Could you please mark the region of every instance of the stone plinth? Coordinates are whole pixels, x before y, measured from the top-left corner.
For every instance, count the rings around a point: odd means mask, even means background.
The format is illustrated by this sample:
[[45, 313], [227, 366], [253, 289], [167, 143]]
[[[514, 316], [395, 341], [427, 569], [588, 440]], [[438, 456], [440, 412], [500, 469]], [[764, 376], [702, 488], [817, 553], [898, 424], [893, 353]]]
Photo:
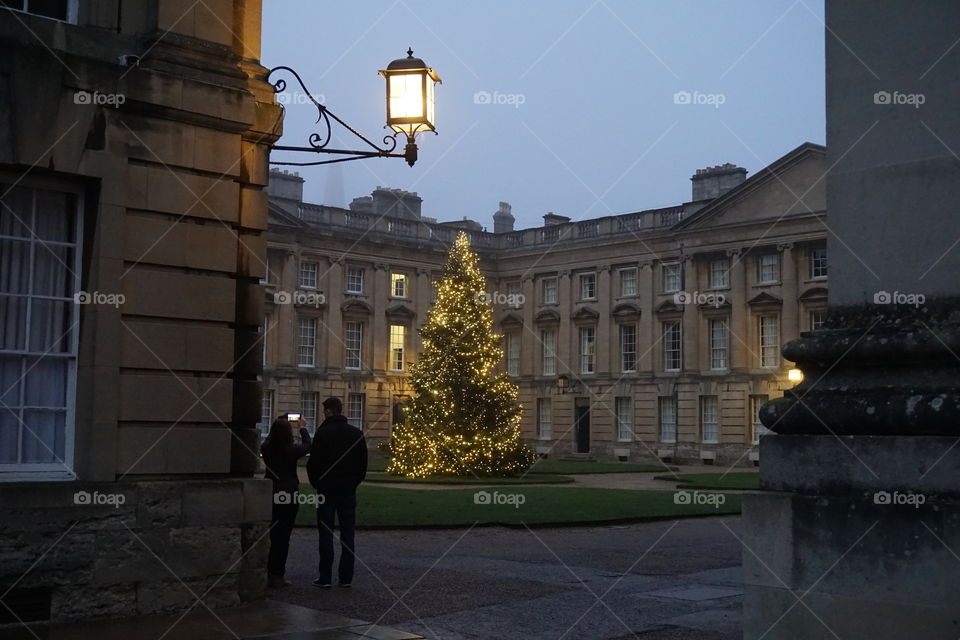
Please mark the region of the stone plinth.
[[0, 584], [10, 602], [32, 603], [15, 614], [20, 618], [34, 614], [32, 619], [60, 621], [97, 617], [121, 617], [174, 612], [192, 607], [200, 596], [209, 607], [233, 606], [263, 597], [266, 579], [265, 568], [271, 512], [271, 483], [266, 480], [253, 478], [192, 481], [0, 484]]
[[869, 436], [777, 435], [761, 440], [761, 492], [744, 496], [744, 638], [776, 640], [841, 637], [847, 640], [960, 637], [960, 574], [957, 556], [960, 545], [960, 496], [955, 479], [960, 471], [960, 452], [953, 437], [921, 436]]

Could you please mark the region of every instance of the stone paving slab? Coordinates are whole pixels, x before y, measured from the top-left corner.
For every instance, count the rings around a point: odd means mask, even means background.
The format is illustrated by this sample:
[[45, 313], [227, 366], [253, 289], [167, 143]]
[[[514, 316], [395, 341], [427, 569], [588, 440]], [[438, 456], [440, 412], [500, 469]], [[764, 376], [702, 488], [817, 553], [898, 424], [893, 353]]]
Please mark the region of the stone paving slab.
[[365, 622], [361, 620], [284, 602], [266, 600], [234, 608], [210, 611], [198, 605], [188, 615], [153, 616], [53, 624], [31, 624], [29, 629], [23, 626], [0, 628], [0, 637], [4, 640], [128, 640], [134, 639], [207, 640], [247, 639], [268, 640], [357, 640], [364, 637], [373, 640], [422, 640], [422, 636]]

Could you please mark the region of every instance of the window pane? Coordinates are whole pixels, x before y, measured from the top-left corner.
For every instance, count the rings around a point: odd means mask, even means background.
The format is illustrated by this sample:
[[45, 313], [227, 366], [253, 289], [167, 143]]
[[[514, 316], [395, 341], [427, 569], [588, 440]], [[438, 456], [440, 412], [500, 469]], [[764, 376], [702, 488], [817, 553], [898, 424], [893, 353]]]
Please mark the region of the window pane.
[[0, 295], [0, 349], [7, 350], [26, 350], [26, 329], [27, 299]]
[[[22, 382], [22, 372], [23, 358], [16, 356], [9, 356], [5, 357], [0, 357], [0, 404], [15, 408], [20, 405], [20, 389]], [[0, 414], [5, 411], [3, 406], [0, 406]]]
[[34, 299], [31, 306], [29, 347], [30, 351], [45, 353], [56, 352], [65, 353], [71, 350], [71, 310], [73, 302], [56, 301], [39, 299]]
[[[34, 227], [34, 234], [42, 240], [75, 243], [75, 208], [73, 204], [73, 195], [46, 190], [37, 190], [36, 195], [37, 218]], [[33, 7], [34, 0], [31, 0], [31, 12]]]
[[33, 282], [33, 294], [45, 296], [72, 297], [74, 290], [74, 250], [69, 247], [54, 245], [45, 245], [38, 243], [35, 246]]
[[27, 293], [29, 285], [29, 267], [30, 243], [26, 241], [4, 239], [0, 241], [0, 292], [11, 293]]
[[28, 463], [47, 463], [62, 462], [64, 457], [65, 411], [25, 410], [23, 419], [25, 424], [22, 433], [22, 451], [21, 462]]
[[[21, 187], [16, 187], [0, 199], [0, 235], [23, 237], [30, 237], [30, 229], [32, 225], [32, 192], [28, 189]], [[3, 184], [0, 188], [0, 194], [9, 188]]]
[[25, 380], [25, 406], [66, 408], [69, 365], [67, 360], [60, 358], [48, 357], [44, 358], [27, 360], [26, 366], [28, 370]]
[[19, 414], [6, 409], [0, 406], [0, 463], [14, 464], [18, 462], [18, 442], [20, 429]]

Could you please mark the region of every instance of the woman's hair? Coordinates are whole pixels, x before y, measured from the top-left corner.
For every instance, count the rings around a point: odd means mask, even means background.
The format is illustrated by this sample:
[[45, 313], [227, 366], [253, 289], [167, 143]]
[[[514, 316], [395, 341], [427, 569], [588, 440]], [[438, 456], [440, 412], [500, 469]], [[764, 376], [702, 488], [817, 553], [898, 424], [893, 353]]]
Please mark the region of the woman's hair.
[[293, 438], [291, 428], [286, 416], [280, 416], [273, 421], [269, 434], [269, 439], [272, 445], [283, 445], [292, 444]]

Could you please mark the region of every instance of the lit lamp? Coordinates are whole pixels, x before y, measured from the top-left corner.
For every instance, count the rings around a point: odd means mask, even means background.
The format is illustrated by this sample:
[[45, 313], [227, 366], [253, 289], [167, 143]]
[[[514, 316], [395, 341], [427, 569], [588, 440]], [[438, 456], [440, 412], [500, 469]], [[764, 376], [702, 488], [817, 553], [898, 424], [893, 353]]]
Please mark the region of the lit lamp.
[[804, 378], [803, 372], [797, 368], [792, 368], [788, 370], [787, 379], [794, 384], [798, 384], [802, 382]]
[[[442, 81], [434, 70], [426, 66], [422, 59], [413, 57], [413, 50], [408, 48], [407, 57], [392, 61], [385, 70], [378, 71], [386, 79], [387, 126], [394, 132], [383, 137], [383, 146], [378, 145], [337, 116], [326, 106], [315, 99], [295, 70], [287, 66], [279, 66], [271, 69], [267, 75], [267, 82], [272, 84], [277, 95], [284, 92], [287, 84], [284, 78], [271, 79], [275, 73], [282, 72], [291, 74], [303, 89], [304, 94], [317, 111], [317, 121], [321, 126], [320, 131], [311, 133], [308, 138], [309, 146], [272, 145], [274, 151], [332, 154], [342, 156], [335, 159], [303, 162], [270, 160], [272, 165], [313, 166], [376, 157], [404, 158], [411, 167], [417, 160], [416, 134], [425, 131], [435, 132], [435, 85]], [[333, 123], [338, 123], [367, 146], [363, 149], [335, 149], [328, 146], [333, 138]], [[404, 153], [395, 153], [398, 134], [405, 134], [406, 142]]]
[[407, 139], [404, 155], [409, 165], [413, 165], [417, 158], [416, 133], [423, 131], [435, 131], [435, 84], [443, 82], [432, 68], [427, 67], [422, 59], [413, 57], [413, 50], [408, 48], [407, 57], [394, 60], [385, 69], [379, 72], [386, 80], [387, 126], [397, 133], [403, 133]]

